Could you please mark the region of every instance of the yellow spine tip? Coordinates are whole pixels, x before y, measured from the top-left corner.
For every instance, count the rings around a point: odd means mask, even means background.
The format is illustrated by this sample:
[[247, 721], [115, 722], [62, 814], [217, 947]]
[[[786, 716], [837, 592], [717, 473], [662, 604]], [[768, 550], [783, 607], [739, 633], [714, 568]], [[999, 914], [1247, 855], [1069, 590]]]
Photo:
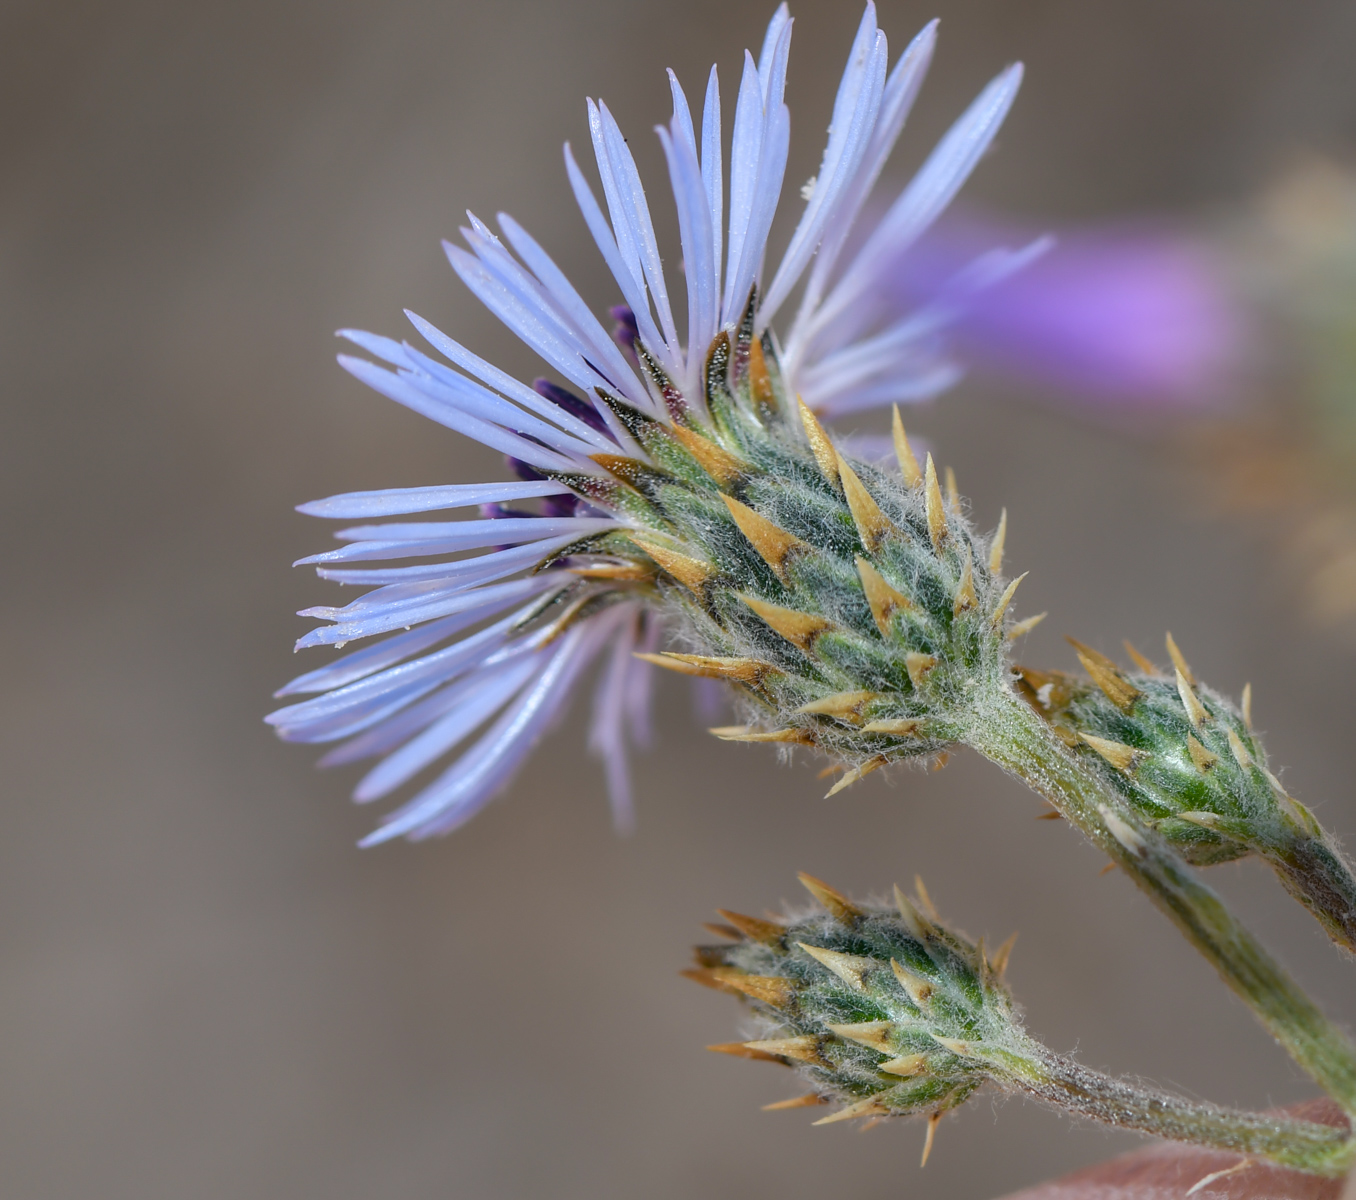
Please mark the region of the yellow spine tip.
[[1007, 527], [1007, 512], [1005, 507], [1001, 510], [1000, 521], [990, 544], [989, 559], [989, 565], [990, 573], [996, 576], [1000, 574], [1003, 560]]
[[918, 486], [923, 478], [915, 455], [907, 439], [897, 403], [893, 407], [892, 430], [895, 452], [902, 476], [906, 485], [911, 488]]
[[927, 456], [924, 477], [926, 514], [930, 537], [935, 551], [940, 552], [949, 535], [942, 497], [933, 460], [930, 452]]
[[840, 487], [839, 462], [837, 453], [827, 432], [814, 414], [798, 395], [797, 402], [803, 428], [812, 452], [823, 476], [834, 487]]

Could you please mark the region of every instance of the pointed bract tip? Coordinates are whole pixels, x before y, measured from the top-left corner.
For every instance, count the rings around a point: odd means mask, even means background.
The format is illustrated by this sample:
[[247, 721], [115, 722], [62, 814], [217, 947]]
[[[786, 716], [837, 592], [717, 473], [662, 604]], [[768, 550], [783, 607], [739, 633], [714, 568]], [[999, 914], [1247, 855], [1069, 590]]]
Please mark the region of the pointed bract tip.
[[1165, 640], [1167, 649], [1172, 662], [1176, 668], [1187, 680], [1194, 687], [1197, 683], [1196, 679], [1170, 632], [1167, 632]]
[[739, 599], [770, 627], [781, 636], [803, 651], [810, 651], [818, 637], [833, 626], [831, 622], [820, 616], [782, 607], [742, 593], [736, 593]]
[[722, 499], [737, 526], [756, 551], [772, 569], [783, 582], [787, 582], [786, 569], [788, 559], [794, 555], [810, 550], [808, 544], [777, 526], [748, 506], [729, 496], [722, 494]]
[[874, 620], [882, 636], [888, 639], [891, 635], [891, 622], [895, 611], [913, 612], [917, 609], [911, 600], [888, 583], [876, 568], [862, 556], [856, 556], [855, 562], [863, 589]]
[[921, 1009], [928, 1004], [935, 989], [930, 981], [908, 970], [896, 959], [891, 958], [891, 968], [896, 978], [915, 1005]]
[[913, 903], [896, 884], [893, 889], [896, 906], [902, 922], [910, 936], [921, 942], [925, 942], [931, 934], [931, 927]]
[[[778, 407], [770, 373], [768, 369], [761, 339], [755, 335], [749, 343], [748, 377], [753, 400], [760, 417], [766, 419], [777, 412]], [[751, 297], [750, 309], [753, 307], [754, 297]]]
[[803, 427], [812, 452], [823, 476], [835, 488], [840, 487], [839, 460], [837, 453], [827, 432], [814, 414], [798, 396], [797, 401]]
[[750, 470], [748, 464], [731, 454], [718, 444], [693, 430], [674, 424], [667, 430], [697, 462], [702, 469], [722, 486], [731, 486]]
[[783, 1007], [794, 993], [794, 981], [781, 977], [752, 975], [732, 967], [701, 967], [681, 970], [680, 975], [706, 987], [716, 990], [741, 994], [775, 1007]]
[[1107, 762], [1121, 771], [1129, 772], [1137, 765], [1138, 753], [1133, 747], [1121, 743], [1079, 732], [1077, 736]]
[[1239, 766], [1247, 771], [1253, 764], [1253, 760], [1249, 752], [1239, 736], [1232, 728], [1227, 728], [1226, 733], [1232, 755]]
[[935, 551], [939, 553], [949, 536], [949, 531], [944, 510], [942, 497], [932, 456], [929, 452], [926, 459], [925, 474], [925, 506], [930, 538]]
[[1187, 741], [1189, 754], [1197, 770], [1202, 774], [1208, 774], [1216, 765], [1218, 761], [1218, 756], [1209, 750], [1198, 740], [1193, 735], [1188, 735]]
[[967, 544], [963, 570], [953, 601], [953, 617], [958, 617], [978, 604], [974, 584], [972, 554]]
[[1048, 616], [1048, 612], [1043, 612], [1015, 623], [1008, 631], [1007, 640], [1012, 641], [1028, 633], [1038, 625]]
[[[794, 994], [795, 982], [788, 978], [747, 974], [727, 968], [718, 968], [714, 970], [719, 977], [722, 985], [773, 1007], [784, 1007]], [[728, 975], [722, 973], [729, 970]]]
[[925, 1138], [925, 1142], [920, 1163], [920, 1169], [926, 1166], [933, 1147], [936, 1127], [941, 1118], [940, 1112], [929, 1115]]
[[995, 976], [1001, 980], [1005, 974], [1018, 935], [1015, 931], [998, 949], [993, 956], [990, 964]]
[[828, 799], [859, 781], [867, 775], [887, 764], [889, 760], [885, 755], [878, 755], [845, 773], [826, 794], [824, 798]]
[[1113, 661], [1092, 648], [1068, 636], [1067, 641], [1073, 646], [1080, 662], [1099, 689], [1123, 712], [1130, 712], [1143, 693], [1127, 680]]
[[633, 652], [633, 657], [679, 673], [693, 676], [724, 679], [756, 685], [768, 674], [778, 674], [778, 669], [769, 664], [742, 658], [726, 658], [665, 652], [661, 654], [642, 652]]
[[899, 407], [896, 403], [893, 407], [892, 429], [895, 452], [902, 476], [906, 485], [911, 488], [916, 486], [924, 480], [917, 460], [907, 439], [900, 414]]
[[861, 733], [872, 733], [896, 737], [914, 736], [917, 732], [920, 722], [916, 719], [881, 719], [870, 721], [861, 727]]
[[889, 1020], [874, 1021], [846, 1024], [828, 1024], [828, 1028], [839, 1037], [884, 1053], [893, 1053], [893, 1042], [896, 1031], [895, 1025]]
[[1212, 831], [1218, 829], [1221, 820], [1217, 814], [1206, 811], [1184, 811], [1176, 814], [1177, 818], [1192, 824]]
[[829, 1103], [827, 1099], [815, 1093], [811, 1093], [761, 1106], [763, 1111], [776, 1111], [823, 1105]]
[[801, 1036], [788, 1038], [751, 1041], [744, 1044], [745, 1048], [771, 1055], [812, 1063], [818, 1063], [822, 1061], [818, 1052], [819, 1038], [815, 1036]]
[[1129, 640], [1125, 638], [1123, 645], [1129, 657], [1142, 672], [1148, 675], [1157, 675], [1157, 667], [1133, 645]]
[[1241, 709], [1244, 719], [1246, 727], [1251, 731], [1253, 727], [1252, 716], [1252, 691], [1250, 682], [1244, 684], [1244, 686], [1241, 696]]
[[797, 879], [810, 893], [836, 920], [845, 925], [852, 925], [864, 915], [863, 911], [840, 892], [819, 879], [805, 872], [798, 872]]
[[890, 1111], [875, 1098], [869, 1098], [852, 1104], [824, 1118], [812, 1123], [816, 1126], [825, 1125], [842, 1121], [875, 1115], [883, 1115]]
[[787, 1065], [782, 1058], [772, 1054], [750, 1048], [746, 1043], [734, 1043], [712, 1044], [705, 1047], [709, 1051], [757, 1061], [765, 1061], [775, 1063], [779, 1065]]
[[1194, 691], [1190, 682], [1178, 666], [1176, 670], [1177, 689], [1191, 725], [1199, 731], [1209, 715]]
[[870, 552], [874, 553], [889, 534], [896, 530], [850, 465], [839, 455], [837, 461], [839, 477], [847, 503], [863, 546]]
[[1147, 845], [1137, 830], [1119, 815], [1104, 805], [1099, 805], [1098, 810], [1111, 836], [1126, 850], [1141, 857], [1147, 852]]
[[948, 466], [944, 468], [945, 490], [945, 497], [948, 510], [954, 515], [960, 515], [960, 497], [955, 473], [952, 467]]
[[901, 1056], [879, 1064], [877, 1070], [907, 1078], [923, 1073], [927, 1067], [927, 1056], [918, 1052]]
[[796, 945], [847, 984], [857, 990], [864, 990], [865, 972], [876, 964], [873, 959], [846, 954], [797, 941]]
[[921, 876], [917, 873], [914, 880], [915, 891], [924, 910], [933, 922], [940, 920], [937, 910]]
[[715, 976], [711, 968], [689, 968], [679, 971], [680, 976], [706, 987], [716, 990], [725, 991], [729, 989]]
[[713, 573], [711, 566], [664, 546], [652, 538], [632, 532], [627, 535], [631, 541], [647, 554], [664, 571], [693, 593], [700, 595], [704, 585]]
[[910, 651], [905, 656], [905, 663], [907, 672], [914, 687], [918, 688], [922, 686], [928, 675], [938, 664], [938, 659], [933, 655]]
[[774, 922], [745, 915], [730, 910], [718, 909], [718, 913], [746, 938], [766, 944], [773, 945], [780, 944], [787, 927]]
[[837, 693], [805, 704], [794, 710], [797, 714], [829, 716], [857, 723], [861, 721], [861, 711], [865, 705], [879, 697], [879, 693], [872, 691], [854, 691]]
[[989, 569], [991, 574], [996, 576], [1000, 574], [1003, 560], [1007, 527], [1007, 512], [1005, 507], [1001, 510], [1000, 521], [991, 541], [989, 555]]
[[726, 726], [707, 729], [709, 733], [724, 741], [747, 743], [777, 743], [805, 745], [816, 745], [814, 736], [809, 730], [793, 727], [767, 731], [760, 731], [748, 726]]
[[995, 608], [991, 618], [991, 622], [994, 629], [1001, 628], [1005, 614], [1019, 586], [1030, 572], [1026, 572], [1011, 581], [1004, 590]]

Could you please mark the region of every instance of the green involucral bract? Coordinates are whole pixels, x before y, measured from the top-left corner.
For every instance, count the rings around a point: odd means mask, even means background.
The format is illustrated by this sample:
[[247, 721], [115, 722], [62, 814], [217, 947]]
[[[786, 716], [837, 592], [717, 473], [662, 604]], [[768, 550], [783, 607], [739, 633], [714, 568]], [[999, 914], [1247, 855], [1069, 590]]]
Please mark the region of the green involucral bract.
[[734, 944], [698, 947], [693, 980], [743, 997], [752, 1005], [760, 1027], [757, 1039], [710, 1047], [724, 1053], [779, 1062], [798, 1069], [811, 1091], [772, 1108], [835, 1102], [843, 1106], [818, 1122], [920, 1115], [929, 1117], [928, 1147], [935, 1122], [986, 1084], [1002, 1091], [1029, 1096], [1069, 1112], [1126, 1128], [1262, 1156], [1312, 1172], [1337, 1175], [1350, 1165], [1353, 1147], [1344, 1129], [1268, 1115], [1237, 1112], [1185, 1099], [1093, 1071], [1040, 1045], [1026, 1034], [1003, 978], [1011, 942], [993, 954], [941, 923], [922, 888], [916, 903], [896, 889], [892, 908], [855, 903], [818, 880], [800, 876], [824, 910], [777, 922], [722, 911], [728, 925], [718, 927]]
[[[936, 753], [957, 739], [979, 696], [1007, 686], [1004, 648], [1006, 600], [990, 541], [973, 534], [954, 497], [945, 501], [929, 458], [926, 478], [910, 487], [898, 473], [842, 457], [783, 386], [770, 339], [752, 340], [746, 323], [742, 338], [719, 337], [707, 361], [706, 388], [709, 422], [678, 399], [669, 405], [676, 424], [664, 426], [611, 399], [608, 405], [657, 466], [621, 456], [596, 456], [618, 482], [606, 502], [638, 524], [625, 550], [616, 534], [607, 549], [653, 566], [656, 589], [681, 618], [679, 636], [694, 654], [653, 656], [661, 666], [731, 680], [743, 694], [749, 725], [716, 731], [728, 739], [811, 744], [852, 767], [848, 782], [890, 761]], [[672, 397], [668, 383], [651, 367], [656, 390]]]
[[1184, 663], [1169, 674], [1156, 671], [1122, 672], [1117, 665], [1086, 646], [1076, 647], [1091, 680], [1018, 667], [1019, 686], [1033, 706], [1127, 804], [1193, 863], [1208, 864], [1254, 854], [1271, 863], [1285, 887], [1313, 913], [1336, 943], [1356, 952], [1356, 885], [1348, 862], [1308, 809], [1290, 797], [1267, 765], [1266, 751], [1242, 711], [1223, 696], [1197, 683]]

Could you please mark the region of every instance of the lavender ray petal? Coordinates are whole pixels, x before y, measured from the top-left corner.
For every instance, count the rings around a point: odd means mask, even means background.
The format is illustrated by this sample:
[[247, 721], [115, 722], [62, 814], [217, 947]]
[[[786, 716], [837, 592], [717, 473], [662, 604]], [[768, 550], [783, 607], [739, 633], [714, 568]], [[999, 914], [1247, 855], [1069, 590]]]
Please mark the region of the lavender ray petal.
[[511, 776], [542, 732], [555, 710], [566, 698], [574, 679], [586, 660], [582, 654], [590, 621], [568, 630], [531, 687], [525, 691], [480, 740], [436, 780], [388, 818], [387, 822], [359, 843], [365, 848], [402, 835], [427, 836], [435, 832], [448, 832], [475, 814]]
[[353, 793], [353, 799], [360, 804], [370, 802], [388, 794], [461, 741], [492, 716], [517, 693], [540, 664], [540, 653], [490, 676], [476, 678], [455, 707], [387, 757], [360, 780]]
[[663, 352], [661, 360], [673, 375], [681, 368], [677, 353], [679, 342], [670, 304], [662, 264], [644, 189], [632, 155], [618, 125], [607, 106], [600, 102], [598, 106], [603, 141], [621, 201], [621, 212], [611, 212], [614, 230], [620, 221], [629, 226], [631, 237], [638, 249], [641, 266], [658, 316], [665, 343], [655, 350]]
[[[497, 654], [533, 606], [527, 606], [439, 651], [391, 667], [313, 698], [280, 708], [264, 719], [271, 725], [302, 725], [397, 692], [415, 683], [432, 679], [438, 684], [444, 683]], [[513, 605], [523, 596], [486, 597], [486, 604], [472, 615], [462, 614], [468, 625]]]
[[818, 247], [841, 199], [848, 193], [865, 156], [876, 123], [885, 82], [887, 51], [885, 36], [876, 28], [874, 6], [868, 3], [835, 99], [829, 136], [812, 193], [778, 269], [760, 304], [759, 325], [765, 328], [797, 282]]
[[342, 355], [337, 359], [342, 367], [368, 386], [393, 400], [491, 448], [526, 462], [545, 471], [576, 471], [582, 469], [578, 460], [546, 449], [518, 436], [435, 400], [413, 386], [408, 379], [399, 377], [364, 359]]
[[821, 241], [798, 312], [786, 339], [786, 357], [790, 365], [797, 360], [803, 328], [819, 304], [831, 273], [854, 224], [896, 142], [923, 82], [935, 50], [938, 21], [934, 19], [915, 37], [897, 62], [885, 84], [876, 125], [865, 157]]
[[482, 602], [486, 593], [494, 593], [497, 588], [505, 589], [505, 595], [516, 599], [558, 585], [548, 578], [533, 577], [465, 592], [458, 592], [431, 599], [422, 604], [412, 603], [370, 616], [365, 615], [313, 630], [296, 643], [299, 648], [328, 644], [340, 644], [403, 627], [409, 627], [439, 617], [463, 611]]
[[726, 275], [720, 323], [726, 327], [739, 318], [736, 308], [744, 303], [746, 296], [738, 299], [734, 296], [751, 215], [761, 153], [764, 128], [762, 91], [753, 57], [746, 51], [735, 114], [730, 165], [730, 201]]
[[[564, 149], [567, 173], [578, 206], [599, 250], [608, 266], [636, 320], [642, 341], [651, 346], [661, 346], [663, 342], [651, 316], [645, 290], [624, 263], [615, 238], [591, 189], [576, 162], [568, 142]], [[656, 406], [647, 397], [644, 404], [638, 406], [655, 416], [658, 412]]]
[[[712, 274], [715, 296], [719, 298], [721, 290], [723, 244], [723, 189], [722, 128], [717, 67], [713, 65], [708, 80], [703, 109], [701, 170], [708, 201], [712, 234]], [[696, 350], [704, 353], [705, 348], [699, 345]]]
[[350, 569], [317, 569], [320, 578], [343, 584], [360, 586], [396, 584], [429, 580], [443, 580], [465, 586], [471, 583], [480, 583], [530, 567], [576, 540], [573, 535], [565, 535], [556, 539], [527, 543], [510, 548], [452, 562], [424, 564], [406, 567]]
[[331, 519], [353, 519], [399, 515], [531, 498], [568, 494], [570, 489], [553, 481], [527, 481], [400, 488], [345, 493], [298, 505], [296, 511], [313, 516]]
[[564, 316], [571, 321], [592, 350], [591, 361], [608, 373], [607, 380], [617, 392], [630, 402], [646, 396], [644, 388], [604, 327], [555, 262], [531, 235], [506, 213], [499, 213], [498, 219], [512, 246], [560, 307]]
[[892, 262], [931, 224], [959, 190], [991, 143], [1014, 101], [1022, 76], [1021, 64], [1012, 65], [990, 82], [944, 137], [862, 247], [840, 281], [830, 293], [812, 324], [820, 329], [843, 316], [863, 293], [871, 288], [876, 269], [883, 262]]

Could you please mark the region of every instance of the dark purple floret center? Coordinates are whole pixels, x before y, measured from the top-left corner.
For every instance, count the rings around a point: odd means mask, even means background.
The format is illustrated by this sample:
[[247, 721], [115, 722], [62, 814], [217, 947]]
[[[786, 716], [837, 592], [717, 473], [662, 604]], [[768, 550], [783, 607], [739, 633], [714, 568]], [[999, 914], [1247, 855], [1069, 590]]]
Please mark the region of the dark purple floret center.
[[587, 424], [598, 432], [611, 436], [602, 417], [593, 406], [570, 391], [544, 378], [538, 378], [533, 381], [533, 389], [544, 398], [555, 404], [571, 415]]

